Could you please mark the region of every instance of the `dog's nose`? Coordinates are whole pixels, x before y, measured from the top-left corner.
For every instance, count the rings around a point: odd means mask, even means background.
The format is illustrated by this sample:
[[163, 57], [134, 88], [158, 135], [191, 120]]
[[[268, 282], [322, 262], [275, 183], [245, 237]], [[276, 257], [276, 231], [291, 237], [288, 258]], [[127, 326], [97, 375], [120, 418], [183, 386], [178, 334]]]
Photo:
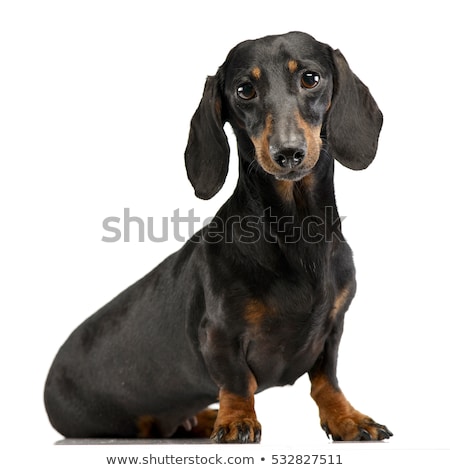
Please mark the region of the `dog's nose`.
[[282, 168], [293, 169], [301, 164], [306, 154], [306, 149], [302, 147], [285, 147], [274, 152], [273, 160]]

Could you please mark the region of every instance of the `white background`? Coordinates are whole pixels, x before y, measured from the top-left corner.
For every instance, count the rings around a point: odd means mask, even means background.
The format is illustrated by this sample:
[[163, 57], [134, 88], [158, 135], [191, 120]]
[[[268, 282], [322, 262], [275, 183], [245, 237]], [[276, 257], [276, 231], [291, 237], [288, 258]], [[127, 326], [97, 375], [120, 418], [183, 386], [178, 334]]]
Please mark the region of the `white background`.
[[[3, 453], [21, 458], [7, 468], [22, 468], [35, 462], [51, 462], [57, 447], [52, 444], [61, 438], [47, 422], [41, 394], [48, 369], [59, 346], [80, 322], [182, 245], [172, 238], [166, 243], [138, 242], [136, 234], [130, 242], [102, 243], [102, 220], [110, 216], [123, 217], [124, 207], [140, 218], [153, 217], [156, 223], [179, 207], [182, 216], [192, 208], [202, 220], [212, 215], [230, 195], [236, 183], [236, 153], [232, 139], [231, 170], [223, 190], [211, 202], [197, 200], [185, 175], [183, 155], [191, 117], [200, 99], [206, 76], [214, 74], [230, 48], [242, 40], [294, 30], [304, 31], [342, 51], [354, 72], [368, 85], [385, 116], [377, 158], [368, 170], [356, 173], [337, 165], [335, 181], [339, 212], [345, 217], [343, 231], [354, 251], [359, 291], [348, 313], [341, 349], [338, 374], [343, 390], [355, 406], [391, 428], [395, 435], [388, 444], [373, 444], [369, 452], [404, 449], [448, 449], [449, 397], [449, 239], [447, 230], [449, 153], [448, 146], [449, 73], [447, 13], [444, 2], [430, 0], [426, 2], [286, 1], [164, 1], [85, 1], [4, 1], [0, 5], [1, 306], [1, 438]], [[309, 396], [309, 383], [305, 376], [293, 386], [268, 391], [256, 397], [257, 414], [263, 426], [263, 446], [334, 449], [320, 428], [316, 406]]]

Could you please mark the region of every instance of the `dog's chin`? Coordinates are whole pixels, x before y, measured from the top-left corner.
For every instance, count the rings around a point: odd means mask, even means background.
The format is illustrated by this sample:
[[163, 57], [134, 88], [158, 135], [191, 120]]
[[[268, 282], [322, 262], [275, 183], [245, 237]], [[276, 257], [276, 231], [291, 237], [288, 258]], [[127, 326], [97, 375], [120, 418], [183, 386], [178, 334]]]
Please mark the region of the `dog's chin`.
[[299, 181], [303, 178], [309, 174], [310, 174], [311, 170], [299, 170], [297, 171], [291, 171], [286, 173], [278, 174], [274, 174], [274, 176], [277, 180], [282, 181], [289, 181], [294, 182]]

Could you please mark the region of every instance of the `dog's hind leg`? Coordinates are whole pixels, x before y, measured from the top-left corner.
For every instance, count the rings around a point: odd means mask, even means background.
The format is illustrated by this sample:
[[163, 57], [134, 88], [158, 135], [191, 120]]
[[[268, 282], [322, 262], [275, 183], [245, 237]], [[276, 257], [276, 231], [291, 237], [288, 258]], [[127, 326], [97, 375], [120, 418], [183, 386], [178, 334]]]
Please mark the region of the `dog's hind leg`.
[[217, 409], [213, 409], [207, 408], [185, 422], [179, 427], [173, 436], [175, 438], [207, 438], [209, 439], [212, 434], [217, 417], [218, 411]]
[[141, 416], [138, 420], [137, 426], [139, 431], [137, 437], [142, 438], [164, 438], [168, 437], [173, 438], [210, 438], [212, 433], [217, 416], [218, 410], [208, 408], [203, 410], [196, 415], [183, 420], [173, 433], [168, 436], [164, 429], [165, 427], [162, 423], [162, 421], [152, 416], [148, 415]]

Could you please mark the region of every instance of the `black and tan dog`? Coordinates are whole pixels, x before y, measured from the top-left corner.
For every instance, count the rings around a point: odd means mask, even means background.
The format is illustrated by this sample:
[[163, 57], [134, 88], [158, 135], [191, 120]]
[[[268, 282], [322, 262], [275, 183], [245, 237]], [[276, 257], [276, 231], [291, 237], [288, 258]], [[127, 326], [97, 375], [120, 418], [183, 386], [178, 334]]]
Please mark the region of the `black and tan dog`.
[[[292, 383], [308, 372], [323, 429], [336, 440], [379, 440], [391, 437], [389, 430], [353, 408], [337, 384], [336, 364], [345, 313], [355, 293], [355, 275], [351, 250], [342, 236], [334, 197], [333, 177], [334, 159], [355, 171], [369, 166], [375, 155], [383, 117], [367, 88], [352, 72], [342, 54], [306, 34], [295, 32], [241, 43], [232, 50], [216, 75], [208, 78], [200, 105], [193, 116], [185, 158], [188, 176], [199, 198], [210, 199], [223, 185], [228, 170], [229, 148], [223, 125], [229, 121], [236, 135], [239, 155], [239, 179], [235, 192], [219, 211], [214, 220], [165, 261], [85, 321], [62, 346], [52, 366], [45, 386], [45, 403], [52, 425], [67, 437], [130, 437], [209, 436], [216, 442], [259, 442], [262, 431], [254, 410], [254, 394], [268, 388]], [[219, 400], [219, 412], [206, 407]]]

